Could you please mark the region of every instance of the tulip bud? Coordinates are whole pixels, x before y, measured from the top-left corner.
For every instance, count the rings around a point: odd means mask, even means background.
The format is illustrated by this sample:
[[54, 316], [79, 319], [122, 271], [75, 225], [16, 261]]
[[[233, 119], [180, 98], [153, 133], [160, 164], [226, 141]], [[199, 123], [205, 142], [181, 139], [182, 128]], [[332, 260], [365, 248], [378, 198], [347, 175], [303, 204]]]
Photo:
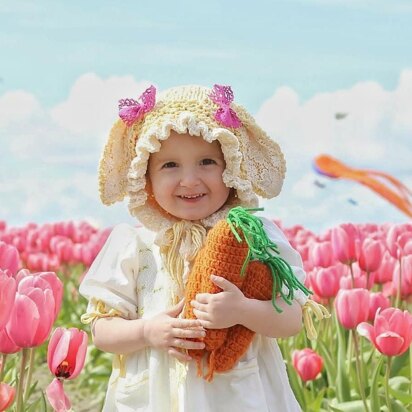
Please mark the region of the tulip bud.
[[16, 392], [14, 388], [7, 384], [3, 382], [1, 383], [0, 384], [0, 411], [4, 411], [11, 406], [14, 400]]
[[357, 260], [359, 244], [360, 240], [358, 231], [356, 227], [352, 224], [343, 224], [339, 226], [332, 229], [331, 235], [331, 239], [333, 251], [336, 259], [345, 264], [350, 264]]
[[367, 320], [369, 313], [369, 290], [360, 288], [346, 290], [342, 289], [338, 292], [335, 301], [335, 308], [338, 319], [342, 326], [347, 329], [354, 329], [358, 324]]
[[310, 348], [306, 348], [302, 350], [297, 350], [293, 351], [292, 356], [292, 362], [295, 369], [301, 378], [304, 382], [314, 380], [319, 374], [323, 368], [323, 358]]
[[376, 271], [379, 267], [381, 263], [382, 253], [381, 245], [379, 241], [377, 241], [367, 238], [362, 244], [360, 250], [359, 262], [359, 267], [366, 272], [370, 273]]

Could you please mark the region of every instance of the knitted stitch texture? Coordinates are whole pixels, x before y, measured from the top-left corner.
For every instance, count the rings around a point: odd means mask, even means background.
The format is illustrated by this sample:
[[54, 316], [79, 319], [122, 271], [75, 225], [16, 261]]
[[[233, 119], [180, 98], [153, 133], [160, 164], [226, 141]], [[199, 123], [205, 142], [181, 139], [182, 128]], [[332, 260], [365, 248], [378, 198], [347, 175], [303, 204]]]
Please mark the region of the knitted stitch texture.
[[[294, 297], [295, 290], [300, 289], [306, 294], [311, 293], [295, 276], [289, 264], [278, 255], [278, 247], [267, 236], [263, 229], [262, 221], [248, 212], [257, 210], [236, 207], [229, 212], [226, 221], [220, 221], [208, 233], [204, 247], [199, 251], [188, 279], [185, 294], [185, 308], [183, 314], [185, 318], [195, 318], [190, 302], [195, 298], [197, 293], [218, 293], [221, 289], [210, 281], [210, 274], [217, 274], [228, 280], [239, 288], [247, 298], [263, 300], [271, 300], [275, 310], [281, 313], [281, 309], [276, 302], [276, 298], [281, 296], [286, 303], [291, 304]], [[207, 380], [212, 380], [215, 371], [223, 372], [232, 368], [247, 349], [254, 336], [254, 332], [240, 325], [235, 325], [229, 328], [217, 329], [208, 329], [204, 338], [205, 348], [201, 350], [188, 350], [189, 355], [197, 361], [199, 377], [203, 375], [203, 359], [206, 358], [208, 366], [208, 373], [203, 377]]]
[[[197, 255], [186, 285], [184, 318], [195, 318], [190, 302], [195, 299], [197, 293], [218, 293], [221, 289], [210, 280], [211, 274], [218, 274], [231, 282], [241, 289], [244, 278], [240, 275], [245, 260], [248, 254], [248, 246], [246, 242], [239, 242], [234, 236], [229, 225], [226, 221], [220, 220], [216, 225], [208, 234], [204, 245]], [[215, 352], [225, 341], [228, 331], [227, 327], [224, 329], [209, 329], [204, 340], [205, 346], [205, 350], [189, 350], [190, 356], [198, 361], [199, 373], [201, 369], [200, 361], [205, 352], [210, 353], [211, 359], [213, 359]]]
[[[204, 247], [199, 251], [188, 279], [186, 287], [184, 318], [195, 318], [190, 302], [195, 299], [196, 293], [217, 293], [222, 290], [210, 280], [210, 275], [217, 274], [225, 278], [240, 288], [246, 297], [263, 300], [270, 300], [272, 297], [273, 281], [270, 270], [266, 265], [258, 261], [253, 261], [248, 264], [245, 277], [241, 275], [242, 269], [250, 248], [245, 241], [240, 242], [236, 239], [228, 222], [221, 220], [208, 233]], [[199, 376], [203, 376], [203, 360], [205, 356], [208, 366], [208, 371], [204, 378], [209, 381], [213, 379], [214, 372], [223, 372], [231, 369], [246, 351], [256, 333], [241, 325], [235, 325], [229, 328], [217, 329], [208, 329], [204, 341], [206, 347], [202, 350], [189, 350], [188, 354], [197, 362]], [[244, 239], [244, 235], [240, 231], [239, 235]]]

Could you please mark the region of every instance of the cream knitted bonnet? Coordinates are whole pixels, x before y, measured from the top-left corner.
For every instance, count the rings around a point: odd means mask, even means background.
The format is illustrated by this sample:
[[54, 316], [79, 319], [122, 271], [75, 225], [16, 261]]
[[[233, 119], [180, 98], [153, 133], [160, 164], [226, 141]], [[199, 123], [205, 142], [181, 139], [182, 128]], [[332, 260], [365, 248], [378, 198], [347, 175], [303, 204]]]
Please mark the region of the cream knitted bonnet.
[[[128, 196], [130, 213], [150, 230], [164, 232], [178, 220], [163, 213], [147, 201], [146, 173], [150, 154], [159, 151], [162, 141], [168, 138], [171, 130], [180, 133], [188, 133], [193, 136], [198, 136], [209, 142], [216, 140], [220, 143], [226, 164], [223, 180], [227, 187], [236, 189], [236, 198], [231, 200], [223, 209], [200, 222], [204, 227], [211, 227], [220, 219], [225, 217], [226, 210], [237, 205], [254, 208], [258, 203], [257, 195], [266, 198], [272, 198], [280, 192], [285, 174], [285, 160], [278, 145], [258, 126], [252, 116], [242, 107], [232, 102], [233, 94], [230, 87], [215, 85], [213, 89], [192, 85], [171, 88], [155, 97], [156, 90], [153, 86], [142, 95], [143, 105], [132, 99], [123, 100], [128, 104], [134, 103], [142, 109], [134, 122], [118, 119], [113, 126], [100, 163], [99, 174], [100, 195], [103, 203], [109, 205]], [[240, 122], [234, 127], [226, 126], [224, 121], [219, 121], [217, 113], [224, 105]], [[231, 98], [222, 103], [213, 98], [213, 92], [220, 89], [230, 93]], [[152, 103], [148, 107], [144, 100], [148, 93], [152, 94]]]

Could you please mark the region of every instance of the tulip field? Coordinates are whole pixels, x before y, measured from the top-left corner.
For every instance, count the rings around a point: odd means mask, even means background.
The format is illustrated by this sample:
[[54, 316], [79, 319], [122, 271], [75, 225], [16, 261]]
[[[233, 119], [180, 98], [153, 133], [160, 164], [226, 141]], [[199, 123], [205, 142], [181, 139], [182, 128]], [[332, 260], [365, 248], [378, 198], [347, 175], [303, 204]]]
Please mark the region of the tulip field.
[[[278, 340], [286, 365], [292, 387], [303, 411], [340, 411], [347, 412], [412, 411], [412, 358], [411, 354], [412, 328], [412, 224], [356, 225], [348, 223], [331, 228], [323, 233], [314, 233], [302, 226], [282, 227], [293, 247], [300, 252], [307, 275], [306, 284], [313, 292], [312, 299], [326, 307], [332, 317], [317, 322], [315, 310], [312, 314], [318, 337], [310, 342], [303, 329], [297, 336]], [[62, 222], [39, 225], [31, 223], [23, 227], [12, 227], [0, 220], [0, 411], [101, 411], [111, 365], [111, 355], [97, 350], [92, 344], [89, 328], [81, 324], [80, 317], [85, 311], [87, 303], [78, 293], [79, 283], [109, 235], [110, 229], [98, 229], [85, 222]]]

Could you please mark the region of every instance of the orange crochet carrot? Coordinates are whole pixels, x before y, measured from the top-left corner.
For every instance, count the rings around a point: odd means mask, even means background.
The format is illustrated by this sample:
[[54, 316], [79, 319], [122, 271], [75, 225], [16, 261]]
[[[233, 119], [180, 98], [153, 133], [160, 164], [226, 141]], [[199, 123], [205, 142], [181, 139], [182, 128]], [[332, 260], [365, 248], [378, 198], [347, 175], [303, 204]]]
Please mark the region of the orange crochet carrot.
[[[212, 381], [214, 372], [225, 372], [233, 368], [241, 357], [244, 355], [253, 339], [255, 332], [239, 324], [229, 328], [224, 344], [220, 346], [216, 352], [212, 363], [209, 359], [209, 367], [208, 372], [205, 376], [205, 380]], [[271, 300], [272, 296], [273, 280], [269, 268], [264, 264], [259, 261], [253, 261], [249, 263], [246, 274], [242, 287], [242, 291], [247, 298], [263, 300]]]
[[[197, 256], [187, 282], [186, 293], [185, 317], [194, 318], [190, 303], [199, 292], [216, 293], [221, 290], [210, 281], [210, 274], [216, 274], [225, 278], [240, 288], [247, 297], [264, 300], [271, 300], [275, 309], [281, 312], [275, 300], [280, 294], [287, 303], [292, 303], [295, 289], [300, 289], [307, 294], [311, 293], [295, 277], [290, 267], [278, 254], [277, 246], [269, 240], [263, 229], [263, 223], [257, 218], [249, 214], [247, 210], [237, 207], [230, 211], [226, 221], [221, 221], [209, 232], [204, 246]], [[206, 346], [204, 350], [189, 350], [189, 355], [197, 361], [199, 374], [202, 375], [202, 360], [206, 357], [209, 369], [205, 379], [212, 380], [214, 371], [222, 372], [231, 369], [246, 351], [255, 333], [239, 324], [227, 329], [209, 329], [204, 340]], [[284, 289], [288, 289], [288, 293], [284, 293]], [[247, 276], [242, 276], [246, 270]]]
[[[185, 294], [185, 302], [184, 317], [190, 319], [195, 318], [190, 302], [195, 299], [197, 293], [216, 293], [222, 291], [210, 279], [210, 275], [215, 274], [226, 278], [240, 288], [243, 281], [241, 274], [244, 262], [248, 254], [249, 249], [246, 242], [239, 242], [234, 236], [228, 223], [223, 220], [217, 223], [209, 232], [204, 246], [199, 252], [196, 258], [187, 282]], [[203, 340], [205, 344], [205, 350], [213, 354], [224, 343], [228, 329], [209, 329], [206, 336]], [[189, 353], [191, 357], [199, 361], [204, 354], [204, 350], [190, 350]]]

